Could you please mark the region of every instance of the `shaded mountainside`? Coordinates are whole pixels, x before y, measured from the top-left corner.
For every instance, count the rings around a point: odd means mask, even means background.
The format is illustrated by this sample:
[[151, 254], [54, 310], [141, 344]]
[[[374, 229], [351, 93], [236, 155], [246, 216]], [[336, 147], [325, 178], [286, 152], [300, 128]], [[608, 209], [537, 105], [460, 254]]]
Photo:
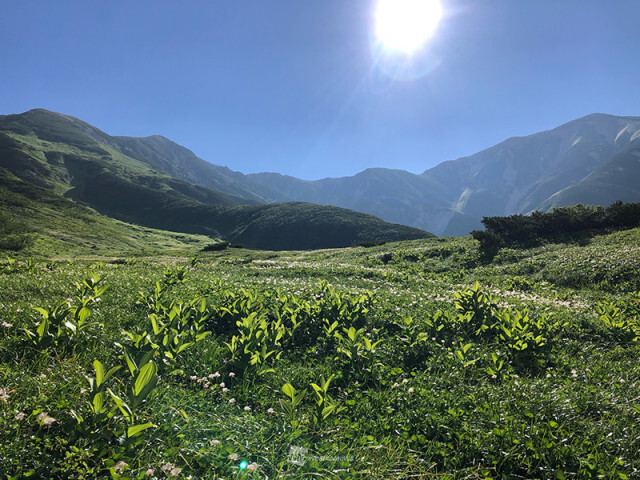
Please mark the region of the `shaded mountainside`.
[[[1, 186], [9, 189], [6, 179], [9, 174], [26, 183], [45, 189], [50, 195], [40, 200], [45, 206], [64, 197], [81, 202], [108, 216], [124, 221], [156, 228], [219, 237], [254, 248], [285, 249], [300, 249], [350, 246], [361, 241], [389, 241], [429, 237], [429, 233], [402, 225], [392, 225], [375, 217], [339, 208], [322, 207], [305, 203], [281, 203], [277, 205], [259, 205], [263, 198], [234, 180], [238, 175], [222, 167], [215, 167], [198, 158], [186, 149], [158, 136], [144, 138], [112, 137], [75, 118], [43, 110], [33, 110], [20, 115], [0, 116], [0, 167], [6, 170]], [[193, 178], [208, 180], [208, 185], [224, 187], [225, 191], [190, 182]]]

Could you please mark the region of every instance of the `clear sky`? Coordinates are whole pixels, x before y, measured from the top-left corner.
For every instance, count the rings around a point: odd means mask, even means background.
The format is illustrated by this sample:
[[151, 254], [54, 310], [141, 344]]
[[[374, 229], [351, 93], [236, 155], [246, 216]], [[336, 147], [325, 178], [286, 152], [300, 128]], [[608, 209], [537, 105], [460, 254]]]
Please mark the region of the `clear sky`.
[[374, 35], [375, 0], [107, 0], [2, 0], [0, 19], [0, 114], [18, 113], [39, 107], [75, 116], [112, 135], [146, 136], [159, 133], [188, 148], [207, 161], [246, 173], [273, 171], [308, 179], [351, 175], [369, 167], [401, 168], [417, 174], [443, 161], [471, 154], [511, 137], [535, 133], [593, 112], [640, 116], [640, 0], [442, 0], [443, 17], [428, 43], [409, 57], [382, 50]]

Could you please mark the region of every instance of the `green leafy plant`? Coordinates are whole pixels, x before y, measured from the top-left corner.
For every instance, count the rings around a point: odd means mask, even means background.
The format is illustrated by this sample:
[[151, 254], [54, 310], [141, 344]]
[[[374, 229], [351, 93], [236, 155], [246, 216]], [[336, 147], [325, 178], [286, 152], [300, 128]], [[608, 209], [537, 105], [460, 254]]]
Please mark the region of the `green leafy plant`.
[[319, 385], [312, 382], [311, 385], [316, 395], [315, 399], [316, 407], [314, 411], [312, 421], [313, 427], [317, 429], [322, 427], [323, 423], [331, 416], [345, 409], [345, 407], [339, 406], [335, 400], [333, 400], [329, 394], [329, 389], [331, 381], [336, 376], [332, 374], [329, 378], [325, 380], [324, 376], [321, 376]]
[[293, 428], [299, 427], [301, 423], [298, 417], [298, 408], [302, 402], [303, 399], [306, 394], [306, 390], [297, 391], [289, 382], [283, 385], [281, 390], [285, 397], [285, 398], [278, 400], [281, 406], [285, 415], [285, 417]]
[[625, 305], [621, 305], [614, 302], [600, 301], [596, 304], [595, 308], [599, 319], [611, 332], [618, 341], [625, 342], [636, 342], [640, 340], [640, 318], [637, 313], [637, 300], [634, 302], [630, 302], [629, 306]]
[[130, 370], [131, 376], [131, 381], [126, 393], [127, 395], [127, 401], [114, 393], [111, 389], [107, 389], [110, 396], [128, 424], [126, 432], [126, 438], [132, 438], [137, 436], [143, 431], [154, 426], [151, 422], [142, 423], [138, 423], [140, 416], [139, 410], [142, 404], [156, 387], [158, 381], [156, 364], [150, 361], [138, 369]]
[[266, 361], [272, 356], [276, 359], [280, 358], [282, 352], [279, 351], [280, 341], [285, 334], [286, 330], [284, 326], [279, 320], [271, 322], [267, 320], [266, 316], [260, 315], [256, 312], [253, 312], [236, 323], [239, 329], [239, 335], [232, 335], [231, 342], [226, 344], [232, 355], [232, 358], [243, 372], [249, 366], [264, 367], [259, 370], [260, 373], [265, 373], [270, 370], [264, 368]]

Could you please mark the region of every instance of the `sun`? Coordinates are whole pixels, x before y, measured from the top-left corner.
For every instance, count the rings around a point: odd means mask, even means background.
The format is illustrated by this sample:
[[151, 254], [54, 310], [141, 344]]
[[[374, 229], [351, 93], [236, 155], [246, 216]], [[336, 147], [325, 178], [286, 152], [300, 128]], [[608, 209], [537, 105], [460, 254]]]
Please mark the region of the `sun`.
[[439, 0], [378, 0], [375, 15], [375, 33], [378, 41], [387, 49], [401, 52], [407, 54], [411, 54], [417, 50], [432, 36], [442, 17], [442, 7]]

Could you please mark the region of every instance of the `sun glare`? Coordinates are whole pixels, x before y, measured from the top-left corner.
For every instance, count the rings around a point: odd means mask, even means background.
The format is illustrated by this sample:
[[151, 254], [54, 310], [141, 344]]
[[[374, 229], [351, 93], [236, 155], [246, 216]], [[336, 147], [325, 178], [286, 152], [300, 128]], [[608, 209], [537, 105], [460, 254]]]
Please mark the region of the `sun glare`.
[[398, 51], [408, 54], [415, 52], [432, 36], [442, 16], [442, 7], [439, 0], [378, 0], [375, 17], [376, 26], [375, 27], [376, 37], [386, 49]]

